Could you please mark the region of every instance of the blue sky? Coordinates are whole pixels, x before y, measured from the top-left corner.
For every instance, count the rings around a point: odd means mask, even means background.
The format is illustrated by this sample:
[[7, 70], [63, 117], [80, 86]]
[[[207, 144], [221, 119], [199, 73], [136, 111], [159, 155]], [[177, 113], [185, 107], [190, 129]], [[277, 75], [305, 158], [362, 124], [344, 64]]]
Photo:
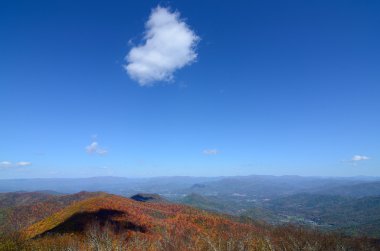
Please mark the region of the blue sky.
[[[63, 177], [82, 177], [106, 175], [136, 177], [178, 175], [208, 176], [262, 174], [284, 175], [288, 174], [329, 176], [380, 175], [380, 1], [374, 1], [155, 1], [6, 1], [0, 2], [0, 178]], [[172, 21], [171, 32], [166, 33], [154, 17], [158, 5]], [[133, 49], [138, 54], [131, 57]]]

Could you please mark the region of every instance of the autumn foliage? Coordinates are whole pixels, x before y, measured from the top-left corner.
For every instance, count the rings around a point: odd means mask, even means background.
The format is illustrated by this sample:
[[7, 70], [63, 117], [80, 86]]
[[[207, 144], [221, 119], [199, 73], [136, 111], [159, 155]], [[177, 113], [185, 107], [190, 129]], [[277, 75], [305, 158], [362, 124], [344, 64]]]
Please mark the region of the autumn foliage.
[[[7, 235], [0, 236], [0, 250], [379, 250], [379, 247], [375, 241], [367, 239], [356, 239], [343, 237], [335, 234], [324, 234], [316, 231], [290, 226], [274, 227], [195, 209], [191, 207], [163, 202], [156, 203], [140, 202], [119, 196], [102, 193], [93, 197], [72, 201], [69, 206], [55, 212], [39, 221], [25, 226], [19, 231], [13, 232], [13, 236]], [[46, 209], [50, 212], [55, 210]], [[38, 209], [43, 211], [43, 207]]]

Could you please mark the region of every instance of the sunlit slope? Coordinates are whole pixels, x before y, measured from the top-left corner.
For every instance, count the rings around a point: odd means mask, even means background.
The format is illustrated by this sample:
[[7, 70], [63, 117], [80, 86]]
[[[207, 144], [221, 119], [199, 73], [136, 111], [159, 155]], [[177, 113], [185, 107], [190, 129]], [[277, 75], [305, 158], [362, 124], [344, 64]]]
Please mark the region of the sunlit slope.
[[80, 192], [75, 194], [61, 195], [55, 195], [38, 192], [18, 192], [14, 193], [10, 193], [0, 194], [0, 233], [4, 231], [6, 232], [10, 230], [17, 231], [33, 224], [49, 216], [54, 213], [59, 211], [75, 202], [101, 195], [103, 192]]
[[149, 236], [152, 238], [160, 238], [163, 233], [174, 232], [178, 234], [182, 232], [192, 235], [213, 237], [227, 235], [243, 235], [249, 232], [254, 233], [257, 229], [252, 225], [239, 223], [215, 214], [209, 213], [186, 206], [166, 203], [149, 203], [139, 202], [126, 198], [114, 195], [106, 194], [102, 195], [75, 203], [52, 215], [26, 228], [22, 232], [26, 238], [42, 237], [46, 234], [63, 233], [76, 233], [81, 234], [92, 224], [96, 223], [101, 224], [109, 223], [118, 231], [124, 233]]

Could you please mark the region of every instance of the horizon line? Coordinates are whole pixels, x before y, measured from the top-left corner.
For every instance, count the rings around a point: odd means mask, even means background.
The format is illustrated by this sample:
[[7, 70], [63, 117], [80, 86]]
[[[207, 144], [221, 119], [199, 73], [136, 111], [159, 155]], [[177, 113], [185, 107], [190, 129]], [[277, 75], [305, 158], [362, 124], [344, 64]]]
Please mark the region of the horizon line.
[[132, 179], [142, 179], [165, 178], [220, 178], [235, 178], [242, 177], [259, 176], [264, 177], [262, 176], [279, 177], [289, 177], [312, 178], [380, 178], [380, 176], [361, 175], [349, 176], [334, 176], [312, 175], [305, 175], [287, 174], [283, 175], [263, 174], [250, 174], [248, 175], [231, 175], [209, 176], [199, 176], [183, 175], [161, 176], [139, 176], [135, 177], [121, 176], [99, 176], [77, 177], [45, 177], [23, 178], [0, 178], [1, 181], [8, 180], [22, 180], [53, 179], [84, 179], [107, 178], [111, 178]]

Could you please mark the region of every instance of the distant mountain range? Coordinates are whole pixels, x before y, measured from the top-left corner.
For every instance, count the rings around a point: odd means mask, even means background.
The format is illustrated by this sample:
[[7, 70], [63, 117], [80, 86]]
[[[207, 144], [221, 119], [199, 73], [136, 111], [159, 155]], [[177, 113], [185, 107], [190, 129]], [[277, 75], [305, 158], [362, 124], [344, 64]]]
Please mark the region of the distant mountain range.
[[43, 179], [0, 179], [0, 192], [6, 192], [25, 191], [27, 192], [48, 190], [60, 193], [76, 193], [82, 191], [103, 191], [115, 194], [130, 196], [137, 193], [161, 193], [176, 194], [176, 191], [188, 188], [197, 183], [212, 181], [217, 180], [222, 178], [182, 177], [168, 177], [146, 178], [134, 178], [112, 177], [93, 177], [91, 178], [51, 178]]
[[284, 176], [253, 175], [249, 176], [217, 177], [188, 177], [184, 176], [170, 177], [140, 178], [106, 177], [81, 178], [31, 179], [0, 179], [0, 192], [30, 191], [50, 191], [54, 193], [74, 193], [82, 191], [103, 191], [116, 194], [130, 196], [137, 193], [158, 193], [167, 197], [180, 197], [193, 192], [205, 195], [224, 195], [229, 196], [235, 194], [235, 196], [241, 195], [259, 198], [284, 196], [303, 192], [342, 195], [351, 196], [350, 190], [352, 194], [357, 193], [356, 197], [374, 195], [380, 195], [380, 177], [318, 177]]

